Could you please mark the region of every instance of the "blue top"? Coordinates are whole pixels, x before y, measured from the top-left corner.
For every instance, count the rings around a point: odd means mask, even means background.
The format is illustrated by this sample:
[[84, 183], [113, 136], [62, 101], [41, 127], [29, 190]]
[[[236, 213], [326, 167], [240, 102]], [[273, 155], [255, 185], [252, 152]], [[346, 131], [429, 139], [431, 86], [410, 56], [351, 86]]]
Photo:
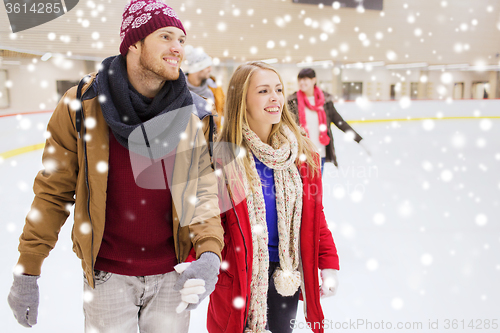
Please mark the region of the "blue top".
[[279, 243], [278, 226], [277, 222], [278, 222], [275, 187], [274, 182], [274, 170], [268, 167], [254, 156], [257, 171], [260, 177], [262, 185], [262, 189], [265, 202], [266, 217], [268, 232], [268, 238], [269, 240], [268, 245], [270, 262], [279, 262], [279, 251], [278, 247]]

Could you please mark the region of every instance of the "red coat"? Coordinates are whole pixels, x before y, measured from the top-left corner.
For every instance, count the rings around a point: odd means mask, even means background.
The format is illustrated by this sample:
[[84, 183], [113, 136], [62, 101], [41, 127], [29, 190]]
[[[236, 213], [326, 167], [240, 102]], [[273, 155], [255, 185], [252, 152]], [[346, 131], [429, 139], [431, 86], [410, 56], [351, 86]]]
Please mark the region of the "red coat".
[[[210, 296], [210, 301], [208, 311], [207, 326], [209, 333], [217, 333], [221, 332], [238, 333], [243, 332], [248, 309], [252, 271], [252, 263], [253, 257], [250, 221], [245, 199], [235, 207], [236, 212], [232, 209], [221, 215], [224, 232], [225, 245], [222, 254], [222, 258], [228, 265], [227, 269], [221, 270], [215, 290]], [[306, 319], [312, 327], [317, 323], [313, 333], [323, 333], [324, 329], [319, 327], [324, 318], [320, 300], [318, 269], [339, 269], [339, 262], [336, 248], [330, 231], [327, 226], [322, 203], [322, 185], [321, 176], [308, 176], [308, 167], [304, 164], [300, 169], [303, 186], [303, 199], [302, 218], [300, 234], [300, 246], [304, 277], [305, 290], [301, 290], [306, 311]], [[239, 304], [244, 306], [237, 309]]]

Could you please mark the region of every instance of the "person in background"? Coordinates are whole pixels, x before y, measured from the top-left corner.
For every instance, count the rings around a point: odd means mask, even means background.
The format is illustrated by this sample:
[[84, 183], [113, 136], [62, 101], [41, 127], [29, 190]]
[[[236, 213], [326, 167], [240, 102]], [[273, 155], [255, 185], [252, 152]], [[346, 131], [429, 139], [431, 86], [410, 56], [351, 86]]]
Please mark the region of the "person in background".
[[213, 101], [217, 114], [215, 121], [218, 130], [220, 130], [223, 117], [225, 98], [222, 87], [218, 86], [214, 77], [210, 75], [211, 73], [213, 63], [211, 58], [204, 52], [202, 48], [195, 48], [189, 45], [185, 47], [186, 55], [183, 68], [184, 72], [187, 76], [187, 83], [189, 90], [209, 100]]
[[[184, 54], [185, 30], [174, 10], [161, 1], [141, 0], [126, 5], [121, 26], [120, 54], [103, 60], [100, 71], [82, 80], [79, 86], [68, 90], [57, 106], [46, 128], [50, 135], [46, 141], [42, 159], [45, 169], [39, 172], [34, 181], [35, 196], [20, 239], [19, 249], [20, 255], [8, 301], [16, 319], [23, 326], [30, 327], [36, 324], [39, 300], [38, 280], [43, 262], [57, 242], [59, 233], [74, 204], [73, 249], [81, 261], [83, 271], [85, 332], [156, 333], [188, 333], [189, 311], [193, 309], [214, 289], [219, 271], [221, 251], [224, 243], [217, 194], [217, 184], [205, 138], [210, 114], [203, 99], [189, 92], [180, 67]], [[191, 262], [181, 275], [175, 271], [178, 263]]]
[[[225, 231], [225, 246], [222, 253], [223, 263], [215, 291], [211, 293], [207, 321], [209, 333], [229, 332], [276, 333], [291, 333], [296, 315], [299, 298], [299, 288], [302, 293], [306, 318], [309, 323], [321, 323], [324, 318], [319, 297], [334, 295], [338, 286], [337, 274], [339, 263], [336, 247], [325, 219], [322, 202], [322, 185], [319, 156], [312, 142], [303, 135], [288, 110], [283, 89], [283, 82], [274, 68], [263, 62], [249, 62], [238, 67], [231, 77], [227, 94], [225, 114], [226, 118], [214, 149], [214, 161], [219, 179], [219, 200], [222, 224]], [[315, 326], [314, 333], [324, 332], [323, 328]], [[322, 288], [317, 270], [321, 271]]]
[[297, 122], [306, 132], [317, 148], [321, 157], [321, 169], [323, 173], [324, 162], [332, 162], [337, 168], [338, 166], [334, 145], [334, 141], [330, 125], [332, 123], [344, 132], [351, 131], [354, 135], [354, 140], [362, 145], [369, 155], [371, 154], [360, 141], [363, 139], [342, 117], [337, 111], [333, 103], [332, 96], [320, 89], [317, 85], [316, 72], [311, 68], [303, 68], [298, 75], [298, 80], [299, 90], [288, 97], [288, 105], [291, 113], [294, 115]]

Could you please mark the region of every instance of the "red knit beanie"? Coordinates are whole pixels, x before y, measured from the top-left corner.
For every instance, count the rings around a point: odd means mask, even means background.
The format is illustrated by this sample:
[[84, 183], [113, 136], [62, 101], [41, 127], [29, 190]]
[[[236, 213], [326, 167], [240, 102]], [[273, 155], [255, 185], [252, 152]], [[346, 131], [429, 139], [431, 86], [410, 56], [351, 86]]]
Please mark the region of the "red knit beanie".
[[143, 39], [153, 32], [163, 27], [172, 26], [181, 29], [186, 35], [186, 32], [180, 20], [177, 16], [174, 10], [164, 3], [156, 0], [133, 0], [125, 6], [120, 33], [121, 42], [120, 49], [120, 53], [125, 57], [128, 51], [129, 46]]

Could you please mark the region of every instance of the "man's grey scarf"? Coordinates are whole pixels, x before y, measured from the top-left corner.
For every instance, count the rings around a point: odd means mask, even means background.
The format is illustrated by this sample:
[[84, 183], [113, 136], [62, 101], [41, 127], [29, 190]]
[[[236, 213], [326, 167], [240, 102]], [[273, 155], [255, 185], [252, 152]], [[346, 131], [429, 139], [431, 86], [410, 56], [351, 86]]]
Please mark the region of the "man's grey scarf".
[[[155, 123], [159, 116], [173, 110], [176, 110], [193, 104], [193, 99], [187, 87], [184, 74], [181, 72], [178, 79], [174, 81], [166, 81], [164, 85], [157, 95], [152, 99], [146, 97], [137, 92], [129, 82], [126, 67], [126, 60], [120, 55], [110, 57], [104, 60], [98, 75], [97, 84], [99, 95], [99, 99], [103, 115], [108, 125], [119, 143], [126, 148], [129, 149], [128, 141], [131, 133], [139, 126], [144, 125], [143, 127], [157, 127]], [[184, 116], [190, 118], [190, 112]], [[181, 133], [185, 128], [179, 128]]]

